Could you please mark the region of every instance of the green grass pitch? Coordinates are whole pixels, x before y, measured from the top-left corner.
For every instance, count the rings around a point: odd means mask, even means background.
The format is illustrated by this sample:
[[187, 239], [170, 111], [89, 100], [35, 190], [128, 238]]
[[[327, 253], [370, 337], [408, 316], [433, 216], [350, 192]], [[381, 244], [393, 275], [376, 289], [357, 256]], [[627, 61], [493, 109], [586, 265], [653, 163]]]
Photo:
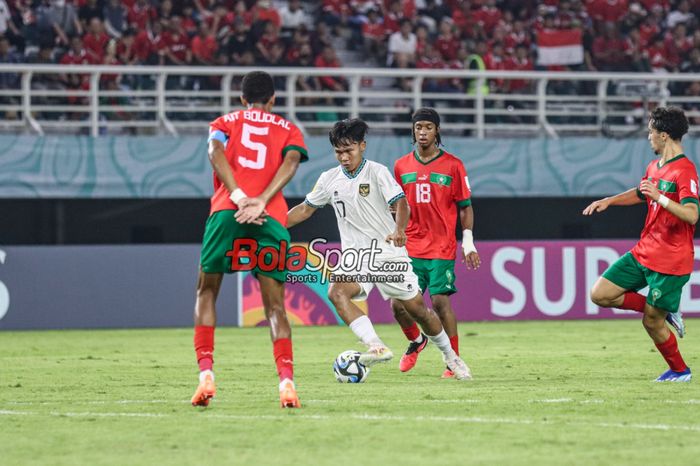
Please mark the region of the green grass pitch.
[[[655, 384], [650, 381], [666, 368], [638, 321], [551, 322], [460, 323], [461, 351], [476, 377], [470, 383], [439, 379], [443, 367], [437, 350], [429, 345], [413, 371], [403, 374], [398, 371], [398, 357], [406, 344], [398, 326], [377, 326], [380, 334], [398, 356], [390, 363], [373, 367], [366, 384], [337, 384], [332, 374], [331, 363], [340, 351], [361, 348], [350, 331], [342, 327], [294, 328], [294, 341], [297, 385], [303, 409], [282, 411], [278, 406], [277, 383], [267, 329], [217, 329], [215, 365], [218, 393], [208, 409], [195, 409], [188, 403], [198, 381], [190, 329], [93, 331], [0, 332], [0, 465], [193, 465], [197, 464], [286, 465], [472, 465], [485, 464], [580, 465], [699, 464], [700, 454], [700, 379], [688, 384]], [[688, 364], [700, 371], [700, 320], [687, 320], [689, 336], [679, 342]]]

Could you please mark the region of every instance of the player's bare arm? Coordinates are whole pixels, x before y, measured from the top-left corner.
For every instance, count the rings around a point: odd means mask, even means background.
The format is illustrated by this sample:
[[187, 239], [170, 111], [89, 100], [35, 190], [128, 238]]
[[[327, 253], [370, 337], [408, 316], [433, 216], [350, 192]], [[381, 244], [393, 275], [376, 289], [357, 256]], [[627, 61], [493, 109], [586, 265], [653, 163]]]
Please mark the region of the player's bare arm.
[[301, 160], [301, 152], [294, 150], [290, 150], [285, 156], [282, 164], [277, 171], [273, 179], [264, 191], [257, 197], [247, 199], [235, 216], [240, 223], [255, 223], [264, 212], [265, 207], [272, 197], [284, 187], [292, 178], [295, 174]]
[[699, 215], [697, 205], [693, 203], [689, 203], [684, 205], [667, 198], [663, 203], [660, 200], [662, 195], [653, 182], [644, 179], [641, 183], [639, 188], [641, 193], [652, 200], [658, 203], [672, 214], [687, 223], [693, 225], [697, 223]]
[[[209, 143], [208, 150], [208, 154], [210, 162], [218, 178], [230, 192], [233, 201], [235, 191], [241, 192], [235, 178], [232, 170], [225, 156], [225, 146], [220, 140], [212, 139]], [[236, 203], [241, 210], [246, 206], [246, 202], [249, 198], [243, 197], [239, 197]], [[258, 216], [252, 221], [247, 223], [252, 223], [260, 225], [265, 221], [264, 216]]]
[[[462, 227], [463, 232], [463, 245], [462, 249], [463, 261], [466, 265], [467, 269], [477, 270], [481, 264], [480, 257], [473, 244], [473, 238], [464, 238], [473, 232], [474, 220], [474, 215], [472, 206], [471, 206], [460, 207], [459, 210], [460, 223]], [[464, 233], [468, 231], [470, 233]]]
[[232, 170], [225, 155], [225, 146], [220, 140], [212, 139], [209, 143], [208, 150], [208, 154], [210, 162], [218, 178], [231, 193], [238, 189], [238, 185], [236, 181]]
[[288, 215], [287, 223], [287, 227], [290, 228], [308, 219], [314, 214], [317, 209], [311, 206], [304, 202], [296, 206], [289, 210]]
[[386, 237], [386, 242], [393, 242], [394, 246], [399, 247], [405, 246], [406, 242], [406, 236], [405, 231], [410, 215], [410, 208], [406, 200], [403, 196], [393, 204], [396, 210], [396, 228], [394, 232]]
[[644, 201], [639, 198], [637, 194], [637, 188], [635, 187], [614, 196], [601, 199], [593, 202], [583, 210], [582, 214], [587, 216], [597, 212], [603, 212], [610, 206], [625, 206], [638, 204], [644, 202]]

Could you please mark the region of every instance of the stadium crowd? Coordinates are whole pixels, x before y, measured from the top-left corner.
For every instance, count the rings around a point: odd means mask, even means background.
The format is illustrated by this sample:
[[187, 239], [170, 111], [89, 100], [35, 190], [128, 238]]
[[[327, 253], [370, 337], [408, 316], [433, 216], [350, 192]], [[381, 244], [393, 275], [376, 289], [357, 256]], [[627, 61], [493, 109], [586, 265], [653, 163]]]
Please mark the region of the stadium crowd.
[[[344, 51], [355, 51], [363, 60], [350, 66], [447, 69], [533, 70], [700, 72], [700, 0], [340, 0], [305, 1], [233, 0], [0, 0], [0, 63], [151, 65], [340, 67]], [[538, 35], [546, 32], [578, 30], [584, 54], [581, 64], [538, 66]], [[88, 75], [35, 75], [31, 86], [40, 89], [88, 89]], [[100, 87], [107, 89], [149, 89], [156, 85], [151, 77], [108, 74], [101, 76]], [[302, 90], [346, 90], [347, 82], [340, 77], [300, 77], [296, 86]], [[184, 76], [167, 81], [168, 89], [219, 89], [221, 78]], [[469, 80], [426, 80], [423, 90], [437, 92], [473, 92]], [[488, 92], [533, 92], [532, 83], [524, 80], [490, 80]], [[0, 74], [0, 89], [20, 88], [18, 74]], [[700, 82], [671, 89], [674, 95], [700, 95]], [[576, 93], [582, 89], [556, 89], [556, 82], [550, 83], [553, 93]], [[410, 85], [409, 80], [395, 83], [400, 89]]]

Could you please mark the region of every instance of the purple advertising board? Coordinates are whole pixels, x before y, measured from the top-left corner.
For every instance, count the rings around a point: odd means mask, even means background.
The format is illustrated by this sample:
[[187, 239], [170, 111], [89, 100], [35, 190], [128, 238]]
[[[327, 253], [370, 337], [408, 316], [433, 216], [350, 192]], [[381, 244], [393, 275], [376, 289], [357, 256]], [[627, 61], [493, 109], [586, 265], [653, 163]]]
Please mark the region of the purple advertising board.
[[[590, 288], [606, 268], [635, 244], [633, 240], [586, 240], [582, 241], [545, 241], [477, 242], [483, 265], [476, 271], [469, 270], [459, 261], [456, 265], [456, 285], [458, 292], [451, 297], [458, 321], [577, 319], [601, 319], [635, 317], [635, 312], [596, 307], [588, 298]], [[294, 323], [309, 325], [327, 325], [341, 322], [325, 295], [328, 285], [312, 284], [296, 283], [287, 287], [287, 308]], [[265, 324], [261, 313], [259, 293], [252, 277], [244, 277], [241, 321], [245, 326]], [[686, 315], [700, 314], [700, 254], [696, 243], [696, 268], [683, 291], [681, 309]], [[390, 307], [375, 288], [363, 306], [375, 323], [388, 323], [393, 321]], [[326, 245], [331, 248], [340, 248], [338, 243]], [[251, 307], [254, 302], [259, 305]]]
[[[0, 248], [0, 329], [170, 327], [191, 325], [199, 247], [195, 245], [121, 246], [23, 246]], [[588, 298], [589, 289], [605, 268], [631, 247], [635, 241], [556, 241], [476, 242], [483, 262], [480, 270], [471, 271], [458, 261], [456, 269], [456, 285], [458, 292], [451, 297], [459, 321], [635, 318], [640, 317], [630, 311], [597, 308]], [[294, 325], [335, 325], [342, 322], [327, 297], [328, 285], [321, 280], [322, 270], [311, 273], [305, 269], [291, 275], [300, 279], [286, 286], [285, 306]], [[237, 274], [226, 278], [218, 304], [220, 325], [258, 326], [266, 324], [258, 283], [248, 274]], [[696, 267], [683, 291], [680, 308], [686, 316], [700, 315], [700, 249], [696, 246]], [[359, 302], [362, 311], [368, 312], [374, 322], [393, 322], [390, 306], [374, 288], [366, 302]], [[324, 249], [339, 248], [339, 243], [325, 245]], [[316, 265], [323, 263], [312, 258]]]

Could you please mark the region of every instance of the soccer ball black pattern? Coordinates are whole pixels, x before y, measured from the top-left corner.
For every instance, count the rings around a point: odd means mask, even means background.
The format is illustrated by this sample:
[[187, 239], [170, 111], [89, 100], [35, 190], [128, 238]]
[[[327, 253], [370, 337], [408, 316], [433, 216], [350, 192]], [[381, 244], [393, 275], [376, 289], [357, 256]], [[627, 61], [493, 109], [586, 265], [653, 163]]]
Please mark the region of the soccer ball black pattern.
[[365, 381], [370, 371], [369, 367], [367, 367], [359, 362], [359, 360], [361, 353], [354, 350], [347, 350], [338, 355], [333, 365], [333, 371], [337, 381], [341, 383], [361, 383]]

